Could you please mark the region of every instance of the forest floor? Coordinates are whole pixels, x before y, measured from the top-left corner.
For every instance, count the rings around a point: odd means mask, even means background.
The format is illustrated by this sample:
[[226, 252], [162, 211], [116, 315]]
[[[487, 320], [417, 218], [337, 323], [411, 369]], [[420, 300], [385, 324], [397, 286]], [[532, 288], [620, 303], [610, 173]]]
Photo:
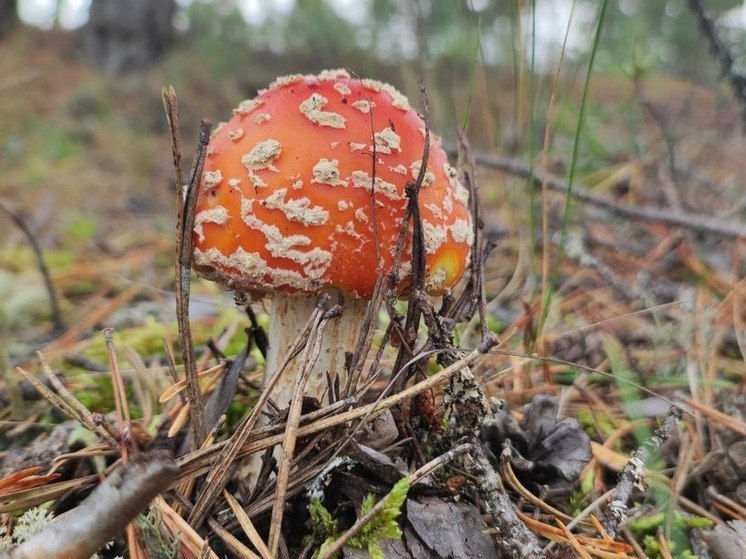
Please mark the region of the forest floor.
[[[410, 432], [380, 448], [356, 433], [365, 415], [354, 415], [383, 393], [400, 349], [388, 346], [375, 358], [386, 374], [343, 413], [325, 416], [318, 410], [298, 446], [308, 455], [291, 472], [282, 538], [285, 557], [306, 557], [343, 534], [370, 506], [364, 495], [377, 495], [392, 518], [378, 520], [356, 547], [382, 546], [386, 557], [493, 557], [502, 525], [485, 514], [500, 503], [499, 490], [486, 488], [490, 472], [499, 472], [518, 518], [550, 556], [648, 557], [723, 556], [746, 547], [746, 186], [743, 167], [746, 140], [739, 109], [725, 85], [704, 86], [653, 74], [635, 82], [624, 76], [593, 76], [571, 197], [566, 193], [581, 86], [561, 83], [555, 105], [537, 107], [551, 149], [530, 167], [518, 133], [528, 115], [511, 99], [497, 100], [488, 92], [512, 85], [496, 70], [483, 67], [468, 134], [472, 139], [485, 241], [491, 248], [481, 269], [486, 301], [484, 324], [500, 342], [471, 366], [482, 392], [496, 404], [479, 436], [455, 433], [443, 416], [447, 365], [428, 358], [425, 379], [411, 379], [412, 397], [396, 405]], [[235, 362], [244, 364], [225, 421], [202, 453], [182, 445], [187, 416], [171, 375], [184, 376], [174, 300], [176, 189], [160, 87], [174, 82], [180, 99], [185, 164], [189, 166], [200, 118], [224, 115], [257, 84], [235, 81], [223, 87], [191, 68], [191, 54], [176, 52], [148, 73], [115, 78], [103, 77], [75, 60], [67, 38], [42, 33], [13, 36], [0, 61], [0, 204], [0, 253], [0, 511], [10, 535], [21, 511], [48, 502], [55, 516], [73, 508], [129, 453], [156, 445], [180, 450], [178, 483], [103, 554], [139, 545], [153, 556], [204, 556], [203, 537], [218, 555], [263, 557], [276, 485], [273, 477], [252, 495], [235, 485], [213, 496], [206, 522], [188, 524], [197, 479], [219, 461], [257, 395], [263, 364], [253, 325], [267, 326], [262, 302], [255, 304], [256, 324], [234, 304], [232, 295], [211, 282], [193, 278], [190, 310], [191, 330], [200, 368], [219, 376]], [[455, 326], [456, 345], [466, 354], [485, 341], [477, 314]], [[269, 428], [249, 440], [255, 452], [282, 441]], [[30, 239], [41, 248], [56, 301], [53, 306]], [[608, 501], [624, 492], [624, 481], [632, 483], [618, 519], [609, 514]], [[621, 473], [635, 452], [648, 474]], [[315, 506], [305, 490], [314, 479], [323, 498]], [[413, 474], [428, 463], [441, 469], [422, 480]], [[411, 482], [402, 516], [394, 520], [403, 503], [401, 477]], [[384, 537], [393, 524], [400, 528], [401, 545]], [[120, 421], [127, 401], [131, 421], [124, 437]], [[452, 92], [431, 91], [437, 108]], [[433, 333], [422, 326], [416, 346], [420, 348]], [[181, 549], [168, 551], [172, 534], [181, 534]], [[376, 343], [380, 343], [389, 317], [383, 311]], [[44, 379], [46, 398], [28, 378]], [[346, 466], [327, 462], [339, 450]], [[348, 543], [345, 558], [361, 553]], [[538, 179], [532, 187], [526, 179], [535, 169]]]

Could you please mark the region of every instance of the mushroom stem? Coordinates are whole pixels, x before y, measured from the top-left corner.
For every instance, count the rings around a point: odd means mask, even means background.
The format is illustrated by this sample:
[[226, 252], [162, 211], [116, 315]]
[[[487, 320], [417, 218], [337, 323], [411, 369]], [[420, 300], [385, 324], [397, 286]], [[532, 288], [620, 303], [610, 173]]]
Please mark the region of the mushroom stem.
[[[324, 330], [321, 349], [304, 391], [305, 396], [317, 398], [322, 404], [329, 403], [329, 388], [327, 377], [338, 380], [339, 391], [343, 390], [347, 382], [347, 373], [345, 369], [345, 354], [354, 350], [367, 308], [367, 301], [354, 299], [350, 297], [343, 300], [340, 294], [338, 303], [344, 306], [343, 314], [329, 323]], [[285, 359], [294, 339], [303, 328], [317, 304], [318, 296], [303, 294], [274, 294], [272, 301], [269, 330], [269, 344], [265, 372], [265, 384]], [[304, 365], [298, 356], [289, 363], [271, 393], [271, 398], [280, 409], [288, 407], [291, 400], [295, 379]]]

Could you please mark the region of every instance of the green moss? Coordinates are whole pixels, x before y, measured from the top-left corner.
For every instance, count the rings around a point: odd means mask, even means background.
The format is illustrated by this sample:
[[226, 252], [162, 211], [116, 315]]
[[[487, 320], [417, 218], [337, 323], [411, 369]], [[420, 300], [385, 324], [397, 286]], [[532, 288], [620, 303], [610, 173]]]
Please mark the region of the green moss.
[[[384, 554], [379, 542], [381, 538], [399, 539], [402, 535], [397, 519], [400, 515], [402, 506], [406, 500], [409, 487], [409, 479], [405, 477], [396, 483], [388, 494], [384, 497], [383, 508], [354, 536], [349, 540], [348, 545], [356, 549], [367, 549], [371, 559], [384, 559]], [[309, 512], [311, 516], [314, 542], [322, 542], [313, 557], [317, 557], [331, 546], [342, 533], [337, 522], [319, 500], [315, 499], [309, 504]], [[371, 512], [376, 503], [375, 495], [369, 494], [363, 500], [360, 512], [360, 518]]]

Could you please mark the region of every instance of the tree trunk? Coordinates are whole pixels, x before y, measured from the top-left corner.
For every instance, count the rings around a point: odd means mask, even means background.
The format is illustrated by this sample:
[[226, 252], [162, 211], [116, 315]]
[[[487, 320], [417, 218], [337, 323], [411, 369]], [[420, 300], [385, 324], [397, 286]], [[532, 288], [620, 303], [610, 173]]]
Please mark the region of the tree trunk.
[[176, 7], [175, 0], [92, 0], [90, 10], [89, 21], [84, 30], [84, 50], [86, 58], [97, 67], [108, 73], [119, 74], [148, 67], [170, 47], [174, 39], [174, 32], [172, 21]]
[[16, 0], [0, 0], [0, 40], [17, 27], [18, 20]]

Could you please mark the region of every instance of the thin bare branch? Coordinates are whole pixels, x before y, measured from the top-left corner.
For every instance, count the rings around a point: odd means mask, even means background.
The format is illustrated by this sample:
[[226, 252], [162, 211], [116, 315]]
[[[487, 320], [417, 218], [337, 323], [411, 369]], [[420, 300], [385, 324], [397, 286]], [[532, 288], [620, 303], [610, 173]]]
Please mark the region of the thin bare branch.
[[[298, 437], [304, 437], [368, 416], [373, 418], [387, 409], [409, 399], [418, 394], [431, 389], [445, 382], [463, 368], [469, 366], [491, 350], [498, 342], [497, 337], [490, 333], [479, 345], [479, 346], [456, 362], [435, 374], [385, 399], [325, 418], [303, 426], [298, 429]], [[229, 441], [216, 444], [207, 449], [194, 451], [178, 460], [182, 471], [180, 478], [184, 478], [199, 475], [211, 469], [217, 462], [221, 461], [229, 442], [232, 448], [235, 457], [249, 455], [282, 443], [285, 424], [257, 429], [243, 435], [238, 446], [234, 440], [235, 436]]]
[[681, 408], [677, 406], [672, 406], [660, 428], [655, 431], [652, 436], [637, 449], [621, 473], [617, 484], [610, 499], [603, 524], [610, 537], [615, 538], [620, 524], [626, 520], [628, 510], [627, 505], [635, 487], [644, 486], [644, 479], [647, 469], [647, 464], [655, 450], [659, 448], [674, 432], [683, 413]]
[[[57, 392], [51, 389], [29, 372], [19, 367], [18, 366], [17, 371], [22, 374], [43, 397], [67, 416], [78, 421], [89, 430], [99, 436], [111, 449], [118, 449], [119, 445], [117, 441], [111, 436], [105, 428], [94, 420], [93, 416], [70, 392], [63, 388], [60, 393], [58, 387], [61, 384], [55, 376], [55, 381], [50, 380], [50, 382]], [[49, 376], [54, 376], [53, 371], [45, 369], [45, 373]], [[46, 367], [45, 362], [42, 367]]]
[[[597, 206], [617, 215], [635, 220], [654, 223], [661, 223], [672, 226], [684, 228], [703, 233], [708, 233], [730, 238], [746, 239], [746, 226], [736, 223], [694, 214], [644, 206], [635, 206], [618, 202], [604, 196], [598, 195], [575, 183], [570, 194], [581, 202]], [[536, 170], [532, 173], [528, 165], [517, 159], [500, 157], [482, 153], [474, 153], [477, 165], [525, 178], [533, 177], [537, 183], [545, 182], [548, 189], [567, 194], [570, 189], [568, 184], [560, 178], [550, 174], [541, 173]]]
[[180, 131], [180, 119], [178, 101], [174, 87], [170, 85], [162, 88], [162, 98], [170, 130], [174, 172], [175, 174], [175, 184], [178, 194], [181, 195], [182, 190], [184, 183], [181, 168], [181, 161], [182, 157]]
[[746, 76], [737, 72], [735, 66], [735, 58], [733, 52], [722, 40], [718, 34], [713, 20], [705, 11], [702, 0], [688, 0], [688, 6], [695, 16], [702, 32], [709, 45], [710, 49], [720, 65], [723, 76], [727, 79], [734, 91], [736, 97], [741, 105], [743, 124], [746, 128]]
[[54, 331], [57, 333], [63, 332], [66, 328], [62, 315], [57, 294], [41, 248], [33, 232], [19, 212], [13, 211], [4, 201], [0, 200], [0, 210], [4, 211], [16, 225], [27, 239], [36, 259], [38, 269], [41, 274], [48, 294], [51, 310]]
[[[184, 364], [188, 398], [190, 405], [190, 415], [195, 447], [199, 447], [207, 432], [204, 416], [204, 407], [203, 396], [199, 386], [196, 363], [189, 318], [189, 306], [192, 252], [192, 233], [194, 225], [198, 188], [210, 135], [211, 123], [203, 119], [200, 124], [200, 130], [197, 151], [184, 198], [179, 194], [179, 211], [176, 235], [176, 283], [177, 319], [182, 347], [182, 355]], [[172, 130], [172, 137], [179, 132]], [[170, 119], [170, 123], [178, 122]]]
[[176, 476], [178, 469], [171, 457], [163, 452], [140, 455], [108, 476], [81, 505], [44, 530], [10, 551], [10, 559], [60, 559], [74, 557], [89, 557], [124, 529]]

